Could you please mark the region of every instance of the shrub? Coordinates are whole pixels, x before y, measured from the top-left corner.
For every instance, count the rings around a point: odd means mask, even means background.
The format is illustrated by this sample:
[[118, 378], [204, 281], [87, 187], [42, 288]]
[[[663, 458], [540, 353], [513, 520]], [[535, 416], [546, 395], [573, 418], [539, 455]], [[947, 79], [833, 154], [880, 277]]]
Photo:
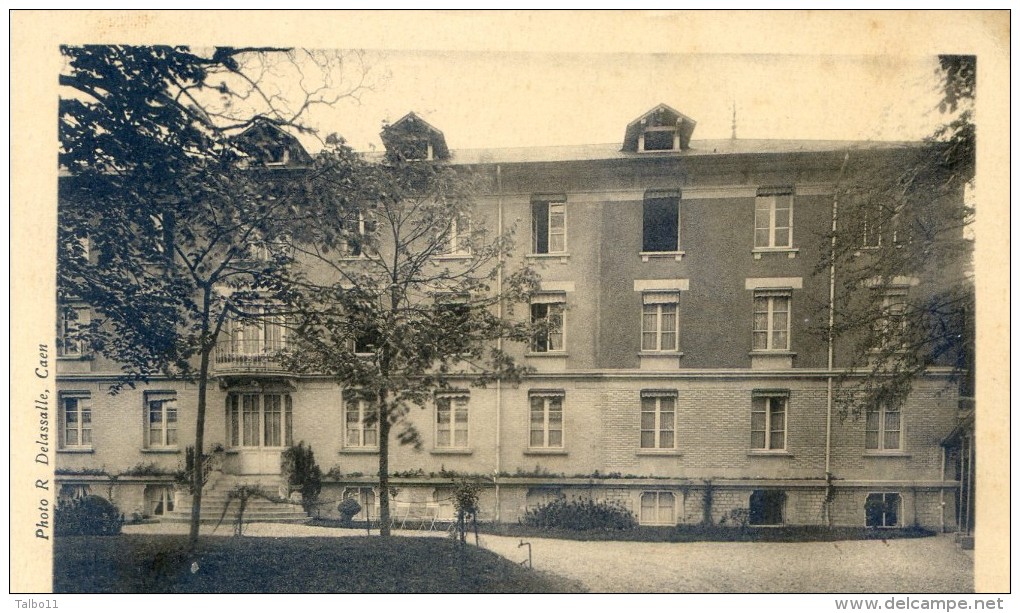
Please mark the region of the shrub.
[[115, 505], [104, 498], [94, 495], [87, 495], [60, 505], [56, 510], [54, 524], [55, 534], [59, 536], [92, 536], [115, 535], [120, 533], [123, 522], [123, 518]]
[[346, 525], [350, 524], [354, 516], [361, 512], [362, 508], [358, 501], [353, 498], [344, 498], [338, 506], [338, 510], [341, 522]]
[[636, 527], [637, 522], [633, 514], [619, 503], [604, 501], [596, 501], [588, 498], [569, 501], [563, 497], [527, 511], [522, 521], [525, 525], [543, 528], [556, 528], [572, 530], [628, 530]]
[[322, 471], [316, 463], [311, 445], [306, 447], [302, 440], [298, 445], [287, 448], [281, 456], [281, 474], [288, 486], [288, 497], [291, 491], [300, 491], [302, 498], [302, 505], [306, 513], [315, 508], [315, 504], [321, 491], [322, 483]]

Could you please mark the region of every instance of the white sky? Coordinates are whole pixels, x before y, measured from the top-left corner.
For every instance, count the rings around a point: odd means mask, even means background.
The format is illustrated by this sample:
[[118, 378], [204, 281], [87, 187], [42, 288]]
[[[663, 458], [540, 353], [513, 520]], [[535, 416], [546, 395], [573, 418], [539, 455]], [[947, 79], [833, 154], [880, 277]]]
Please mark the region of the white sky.
[[359, 151], [381, 146], [378, 135], [383, 119], [392, 122], [413, 110], [444, 132], [450, 148], [533, 146], [621, 142], [626, 124], [662, 101], [697, 121], [694, 139], [730, 138], [733, 103], [737, 108], [738, 138], [866, 140], [910, 140], [925, 137], [941, 119], [934, 110], [939, 98], [935, 56], [738, 55], [728, 54], [546, 53], [417, 50], [413, 51], [368, 51], [366, 58], [379, 83], [362, 95], [360, 105], [346, 101], [331, 109], [318, 108], [309, 118], [323, 133], [338, 132]]

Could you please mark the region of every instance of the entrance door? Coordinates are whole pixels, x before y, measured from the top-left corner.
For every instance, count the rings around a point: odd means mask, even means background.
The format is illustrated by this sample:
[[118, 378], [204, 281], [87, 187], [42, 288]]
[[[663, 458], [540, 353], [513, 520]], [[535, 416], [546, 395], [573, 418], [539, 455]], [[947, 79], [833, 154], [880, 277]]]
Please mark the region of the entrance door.
[[238, 392], [229, 394], [227, 402], [227, 421], [229, 446], [238, 456], [232, 472], [239, 474], [280, 475], [280, 455], [284, 448], [292, 444], [292, 400], [288, 393], [258, 393]]

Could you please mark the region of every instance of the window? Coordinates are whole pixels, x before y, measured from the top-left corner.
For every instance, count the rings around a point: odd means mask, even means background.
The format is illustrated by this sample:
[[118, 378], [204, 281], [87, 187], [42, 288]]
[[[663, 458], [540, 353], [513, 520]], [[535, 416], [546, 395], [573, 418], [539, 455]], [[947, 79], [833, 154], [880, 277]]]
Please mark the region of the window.
[[901, 501], [900, 493], [872, 493], [867, 496], [865, 505], [866, 521], [866, 527], [895, 527], [899, 525], [899, 520]]
[[906, 311], [906, 292], [889, 292], [882, 297], [880, 316], [875, 320], [873, 328], [878, 345], [875, 349], [879, 350], [883, 348], [891, 349], [902, 348], [906, 343], [907, 320], [905, 315]]
[[676, 524], [675, 515], [675, 506], [676, 498], [673, 492], [665, 491], [642, 492], [640, 510], [640, 524], [645, 525], [672, 525]]
[[672, 391], [644, 391], [641, 395], [640, 449], [665, 449], [670, 450], [675, 448], [676, 393]]
[[564, 396], [563, 392], [534, 392], [530, 393], [530, 430], [529, 447], [533, 449], [551, 448], [558, 449], [563, 449], [563, 410]]
[[642, 351], [663, 352], [678, 351], [678, 292], [645, 292], [643, 296], [642, 327], [642, 338], [641, 347]]
[[772, 248], [792, 248], [792, 223], [793, 193], [791, 188], [759, 188], [755, 204], [755, 233], [754, 244], [755, 248], [767, 249]]
[[378, 410], [368, 398], [351, 398], [346, 401], [345, 408], [345, 447], [352, 448], [376, 448], [378, 444]]
[[436, 448], [458, 449], [468, 448], [468, 419], [469, 397], [466, 393], [463, 394], [442, 394], [436, 398]]
[[57, 502], [58, 506], [72, 503], [81, 498], [92, 495], [91, 489], [89, 485], [81, 484], [62, 484], [58, 492]]
[[533, 238], [533, 253], [540, 254], [562, 253], [566, 251], [565, 196], [553, 196], [532, 200]]
[[861, 222], [861, 247], [865, 249], [881, 248], [882, 240], [882, 222], [881, 220], [883, 212], [881, 205], [872, 205], [867, 207], [863, 214], [863, 218]]
[[789, 290], [758, 290], [754, 292], [753, 305], [754, 310], [753, 319], [753, 351], [788, 351], [790, 347], [791, 295]]
[[445, 255], [454, 256], [469, 256], [471, 253], [470, 241], [471, 237], [471, 226], [470, 219], [464, 215], [455, 215], [451, 220], [447, 236], [447, 243]]
[[641, 150], [646, 151], [655, 151], [674, 150], [679, 149], [678, 144], [677, 131], [675, 126], [656, 126], [646, 128], [642, 134], [642, 141], [643, 145]]
[[342, 227], [346, 235], [346, 240], [341, 243], [342, 255], [349, 258], [359, 258], [364, 255], [370, 236], [376, 231], [376, 222], [368, 218], [364, 211], [360, 210], [351, 213], [342, 223]]
[[86, 344], [84, 330], [90, 322], [90, 310], [86, 307], [62, 307], [58, 316], [57, 350], [59, 357], [82, 357], [86, 352]]
[[146, 392], [144, 396], [146, 419], [146, 434], [145, 447], [150, 448], [176, 448], [178, 444], [178, 416], [175, 392]]
[[291, 395], [282, 393], [231, 393], [227, 399], [228, 442], [230, 447], [279, 447], [293, 445], [292, 420], [293, 411]]
[[643, 205], [643, 235], [642, 252], [665, 252], [674, 253], [679, 250], [679, 210], [680, 194], [676, 191], [650, 191], [645, 194]]
[[540, 294], [532, 297], [531, 316], [532, 324], [536, 326], [536, 330], [532, 345], [532, 351], [540, 353], [553, 352], [561, 352], [565, 350], [565, 294]]
[[79, 448], [92, 449], [92, 415], [90, 395], [86, 392], [69, 392], [60, 396], [60, 415], [62, 431], [62, 448], [69, 449]]
[[344, 499], [353, 499], [360, 505], [361, 509], [352, 519], [356, 519], [360, 521], [369, 520], [378, 515], [376, 507], [376, 501], [375, 490], [370, 487], [346, 487], [342, 495]]
[[750, 495], [749, 508], [749, 517], [748, 524], [753, 525], [780, 525], [784, 523], [783, 514], [786, 497], [785, 492], [781, 490], [756, 490]]
[[786, 417], [788, 401], [788, 396], [786, 392], [767, 393], [762, 392], [755, 395], [752, 400], [751, 443], [752, 449], [774, 451], [786, 449]]
[[898, 407], [883, 406], [879, 408], [870, 409], [866, 412], [865, 443], [865, 448], [870, 451], [900, 451], [902, 447], [902, 436], [901, 413]]
[[149, 485], [145, 487], [144, 495], [146, 507], [146, 514], [149, 516], [164, 516], [174, 512], [174, 491], [172, 486], [162, 485]]
[[282, 315], [274, 315], [272, 306], [249, 305], [244, 308], [251, 317], [236, 318], [230, 323], [229, 334], [229, 342], [230, 352], [237, 355], [252, 356], [278, 353], [286, 348], [286, 329], [285, 320]]

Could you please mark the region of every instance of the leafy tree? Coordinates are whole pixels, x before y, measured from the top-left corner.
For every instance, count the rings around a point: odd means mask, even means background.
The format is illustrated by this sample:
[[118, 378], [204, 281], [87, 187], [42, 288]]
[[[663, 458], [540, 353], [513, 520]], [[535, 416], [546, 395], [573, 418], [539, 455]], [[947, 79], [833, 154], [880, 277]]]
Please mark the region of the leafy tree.
[[963, 395], [969, 395], [974, 353], [974, 291], [972, 257], [973, 239], [969, 228], [975, 211], [967, 196], [973, 185], [975, 166], [975, 134], [973, 118], [975, 83], [975, 58], [971, 56], [941, 56], [938, 70], [943, 96], [939, 109], [948, 119], [921, 144], [888, 151], [847, 152], [836, 193], [837, 211], [833, 236], [826, 237], [829, 255], [817, 268], [818, 274], [834, 274], [836, 281], [833, 325], [822, 332], [833, 340], [846, 340], [850, 367], [841, 378], [840, 415], [847, 416], [903, 403], [916, 379], [933, 366], [950, 366], [959, 373]]
[[[392, 153], [377, 164], [358, 158], [337, 138], [316, 159], [316, 168], [335, 168], [334, 182], [324, 169], [322, 185], [332, 186], [318, 191], [313, 215], [300, 216], [315, 223], [293, 227], [295, 262], [278, 284], [295, 328], [290, 337], [291, 364], [295, 369], [332, 375], [350, 394], [359, 395], [371, 408], [363, 419], [377, 433], [379, 449], [379, 491], [389, 492], [389, 459], [392, 428], [399, 443], [421, 447], [420, 435], [407, 416], [414, 407], [424, 407], [439, 392], [463, 380], [480, 387], [496, 379], [516, 380], [526, 372], [504, 350], [503, 341], [527, 343], [533, 332], [530, 322], [514, 319], [513, 305], [523, 301], [536, 288], [537, 278], [528, 266], [510, 269], [511, 232], [489, 233], [485, 215], [493, 213], [474, 207], [480, 177], [440, 161], [417, 161]], [[381, 535], [389, 535], [389, 496], [380, 498]]]
[[[160, 374], [196, 382], [198, 389], [191, 546], [197, 542], [202, 492], [204, 425], [211, 356], [227, 315], [251, 316], [244, 306], [258, 299], [266, 272], [286, 262], [286, 253], [277, 248], [276, 230], [291, 214], [307, 183], [291, 181], [290, 173], [252, 166], [242, 169], [248, 157], [233, 135], [260, 122], [300, 129], [300, 118], [309, 108], [359, 94], [363, 81], [335, 89], [337, 57], [288, 50], [220, 48], [199, 52], [183, 47], [86, 46], [61, 48], [65, 61], [59, 110], [60, 165], [70, 175], [60, 182], [58, 218], [58, 288], [60, 303], [84, 302], [95, 312], [88, 330], [93, 350], [123, 365], [123, 386]], [[317, 68], [324, 85], [300, 90], [296, 101], [286, 102], [267, 79], [282, 62], [306, 74]]]

